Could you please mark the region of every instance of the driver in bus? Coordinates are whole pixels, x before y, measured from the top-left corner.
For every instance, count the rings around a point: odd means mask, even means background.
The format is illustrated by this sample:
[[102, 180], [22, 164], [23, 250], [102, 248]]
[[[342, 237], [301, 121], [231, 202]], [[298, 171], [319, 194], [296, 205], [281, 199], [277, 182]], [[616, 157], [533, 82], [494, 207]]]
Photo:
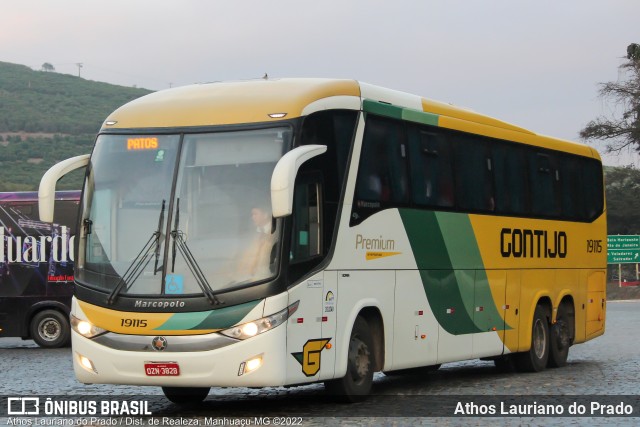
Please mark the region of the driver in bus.
[[256, 206], [251, 209], [251, 217], [253, 225], [255, 229], [249, 245], [241, 254], [237, 267], [237, 275], [241, 277], [248, 277], [254, 280], [259, 280], [271, 276], [272, 252], [276, 242], [275, 238], [276, 234], [272, 231], [272, 218], [269, 210], [262, 206]]

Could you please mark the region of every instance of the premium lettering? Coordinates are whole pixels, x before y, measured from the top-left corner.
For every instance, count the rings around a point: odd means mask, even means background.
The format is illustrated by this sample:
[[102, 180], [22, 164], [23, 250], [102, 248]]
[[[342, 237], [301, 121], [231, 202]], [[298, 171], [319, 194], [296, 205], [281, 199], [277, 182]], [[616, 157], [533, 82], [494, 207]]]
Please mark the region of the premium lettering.
[[379, 250], [395, 250], [395, 241], [391, 239], [385, 239], [381, 236], [378, 238], [369, 239], [371, 238], [364, 238], [361, 234], [356, 235], [356, 240], [355, 245], [356, 249], [363, 249], [372, 250], [370, 249]]

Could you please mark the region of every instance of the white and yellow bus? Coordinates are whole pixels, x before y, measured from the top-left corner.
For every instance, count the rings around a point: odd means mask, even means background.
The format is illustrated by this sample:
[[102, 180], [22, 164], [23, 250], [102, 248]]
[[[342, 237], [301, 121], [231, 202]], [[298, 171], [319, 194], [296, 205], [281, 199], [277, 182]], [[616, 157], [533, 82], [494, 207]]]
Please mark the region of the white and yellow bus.
[[60, 162], [44, 176], [40, 187], [41, 219], [51, 220], [51, 196], [58, 178], [70, 170], [87, 165], [78, 230], [75, 277], [76, 290], [71, 312], [74, 370], [80, 382], [160, 386], [174, 403], [204, 400], [211, 386], [258, 387], [324, 382], [328, 390], [348, 401], [363, 399], [371, 390], [374, 371], [394, 373], [436, 368], [443, 363], [482, 357], [529, 372], [566, 365], [569, 347], [605, 333], [606, 222], [601, 161], [595, 149], [542, 135], [465, 109], [351, 80], [285, 79], [195, 85], [153, 93], [124, 105], [106, 118], [91, 154]]

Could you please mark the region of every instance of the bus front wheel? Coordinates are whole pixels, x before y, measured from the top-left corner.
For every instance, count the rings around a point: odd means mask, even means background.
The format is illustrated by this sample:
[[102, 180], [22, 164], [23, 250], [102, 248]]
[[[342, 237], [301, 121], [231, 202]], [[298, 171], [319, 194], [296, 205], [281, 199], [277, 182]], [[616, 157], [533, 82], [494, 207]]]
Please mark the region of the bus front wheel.
[[167, 399], [176, 404], [183, 405], [198, 404], [205, 400], [211, 388], [205, 387], [200, 388], [196, 387], [162, 387], [162, 390]]
[[32, 319], [30, 325], [30, 334], [32, 339], [40, 346], [44, 348], [58, 348], [68, 345], [70, 338], [70, 326], [66, 316], [55, 310], [43, 310], [35, 315]]
[[371, 389], [373, 380], [374, 357], [373, 355], [374, 349], [373, 340], [368, 323], [362, 317], [358, 316], [352, 329], [348, 351], [347, 362], [347, 370], [346, 375], [342, 378], [324, 382], [326, 390], [338, 400], [349, 403], [362, 401], [366, 399]]
[[535, 310], [533, 319], [532, 330], [531, 347], [529, 351], [515, 354], [514, 360], [517, 370], [524, 372], [539, 372], [545, 369], [548, 361], [550, 348], [549, 329], [546, 309], [542, 305], [538, 305]]

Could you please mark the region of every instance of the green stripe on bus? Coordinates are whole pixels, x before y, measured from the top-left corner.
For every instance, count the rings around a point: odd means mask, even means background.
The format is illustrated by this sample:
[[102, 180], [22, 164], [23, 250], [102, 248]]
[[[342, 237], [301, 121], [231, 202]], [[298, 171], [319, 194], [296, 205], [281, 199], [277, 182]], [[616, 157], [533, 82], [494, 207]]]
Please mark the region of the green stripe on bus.
[[423, 124], [434, 126], [438, 126], [438, 122], [439, 116], [435, 114], [423, 112], [423, 111], [407, 108], [397, 106], [376, 101], [365, 99], [363, 102], [363, 109], [365, 112], [395, 119], [408, 121]]
[[400, 107], [389, 104], [379, 102], [365, 99], [363, 102], [363, 111], [374, 114], [388, 117], [401, 120], [402, 118], [402, 108]]
[[473, 315], [469, 311], [469, 301], [464, 300], [469, 294], [473, 295], [473, 278], [466, 277], [465, 272], [455, 270], [448, 252], [443, 234], [435, 213], [430, 211], [399, 209], [400, 215], [404, 224], [421, 277], [430, 307], [439, 324], [449, 333], [455, 335], [467, 334], [480, 332], [473, 321]]
[[189, 330], [200, 324], [206, 318], [210, 315], [211, 311], [205, 311], [202, 312], [177, 313], [171, 316], [166, 322], [155, 329], [156, 330]]
[[261, 300], [257, 300], [229, 307], [202, 312], [188, 313], [176, 313], [162, 325], [155, 330], [197, 330], [226, 329], [239, 323]]
[[407, 209], [399, 209], [400, 215], [404, 224], [421, 277], [427, 298], [434, 315], [441, 326], [449, 333], [456, 335], [491, 331], [494, 327], [501, 330], [505, 327], [511, 329], [503, 321], [494, 301], [477, 243], [468, 215], [464, 214], [424, 211]]
[[438, 122], [439, 116], [435, 114], [420, 111], [411, 109], [403, 109], [402, 114], [402, 119], [407, 121], [434, 126], [438, 126]]

